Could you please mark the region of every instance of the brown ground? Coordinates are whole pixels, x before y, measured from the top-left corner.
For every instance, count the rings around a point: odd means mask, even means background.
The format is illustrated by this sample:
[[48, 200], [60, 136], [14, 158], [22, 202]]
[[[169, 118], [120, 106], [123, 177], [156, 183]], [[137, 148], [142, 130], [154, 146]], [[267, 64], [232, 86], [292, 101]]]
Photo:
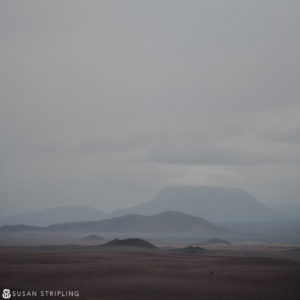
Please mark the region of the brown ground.
[[[0, 289], [7, 288], [21, 290], [79, 290], [81, 297], [65, 297], [60, 299], [134, 300], [186, 300], [219, 300], [226, 299], [231, 300], [278, 299], [282, 300], [299, 299], [300, 291], [300, 261], [275, 258], [243, 256], [236, 255], [186, 254], [155, 252], [151, 253], [143, 252], [127, 252], [84, 249], [76, 250], [42, 250], [38, 248], [11, 248], [0, 248]], [[59, 299], [57, 296], [49, 299]], [[31, 299], [41, 299], [36, 297]]]

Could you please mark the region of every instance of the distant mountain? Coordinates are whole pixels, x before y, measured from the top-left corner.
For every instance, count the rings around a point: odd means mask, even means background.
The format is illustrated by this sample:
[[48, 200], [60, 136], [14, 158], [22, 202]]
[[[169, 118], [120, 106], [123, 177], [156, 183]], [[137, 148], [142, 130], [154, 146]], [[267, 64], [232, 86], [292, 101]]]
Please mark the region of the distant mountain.
[[196, 216], [200, 216], [211, 222], [268, 222], [281, 219], [281, 215], [257, 201], [254, 196], [243, 190], [230, 188], [201, 186], [197, 187], [187, 186], [172, 186], [162, 189], [154, 199], [137, 206], [124, 210], [115, 211], [113, 215], [122, 215], [130, 213], [150, 215], [162, 212], [168, 210], [174, 210], [183, 212]]
[[[167, 211], [156, 215], [147, 216], [132, 214], [120, 217], [116, 217], [109, 219], [99, 221], [79, 222], [56, 224], [45, 227], [40, 227], [39, 230], [54, 231], [72, 231], [95, 232], [129, 233], [213, 233], [226, 232], [226, 231], [214, 225], [199, 217], [192, 216], [184, 213], [171, 211]], [[5, 227], [1, 227], [0, 231], [4, 231]], [[34, 227], [35, 231], [38, 227]], [[11, 227], [9, 231], [12, 231]]]
[[220, 228], [213, 225], [202, 218], [189, 215], [184, 213], [171, 211], [166, 211], [159, 214], [148, 216], [133, 214], [104, 220], [95, 222], [81, 222], [62, 224], [57, 224], [47, 227], [48, 230], [59, 231], [88, 231], [99, 232], [140, 233], [175, 233], [198, 232], [214, 232], [221, 231]]
[[130, 238], [122, 240], [116, 239], [111, 241], [103, 245], [102, 246], [102, 247], [113, 248], [129, 248], [127, 247], [134, 248], [148, 248], [152, 249], [156, 248], [154, 245], [149, 242], [142, 239], [134, 238]]
[[97, 210], [93, 208], [86, 206], [62, 206], [48, 209], [36, 212], [19, 214], [0, 218], [0, 225], [13, 225], [20, 224], [36, 226], [45, 226], [57, 223], [76, 222], [84, 221], [99, 220], [103, 219], [108, 216], [103, 212]]
[[221, 239], [215, 238], [211, 238], [213, 239], [209, 239], [204, 242], [203, 243], [203, 244], [207, 244], [214, 245], [223, 244], [230, 245], [231, 243], [229, 241]]
[[12, 232], [19, 231], [17, 232], [24, 231], [33, 231], [40, 230], [40, 228], [35, 226], [31, 226], [19, 224], [20, 225], [5, 225], [1, 227], [0, 226], [0, 231], [5, 232]]

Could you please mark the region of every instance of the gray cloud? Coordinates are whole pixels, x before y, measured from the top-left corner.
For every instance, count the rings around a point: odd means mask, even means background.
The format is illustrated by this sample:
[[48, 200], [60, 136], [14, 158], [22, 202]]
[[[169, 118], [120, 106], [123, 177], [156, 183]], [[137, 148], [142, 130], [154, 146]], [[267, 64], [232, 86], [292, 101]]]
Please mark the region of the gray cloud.
[[[298, 146], [296, 149], [278, 149], [274, 150], [272, 146], [267, 144], [258, 144], [254, 141], [248, 141], [248, 143], [237, 145], [236, 141], [232, 142], [232, 145], [217, 145], [205, 140], [198, 142], [193, 141], [185, 142], [181, 140], [179, 143], [168, 143], [155, 147], [150, 153], [150, 159], [157, 162], [169, 164], [198, 165], [261, 165], [284, 164], [300, 164], [300, 150]], [[258, 147], [252, 147], [256, 143]]]
[[299, 3], [292, 0], [236, 1], [182, 1], [172, 0], [154, 1], [122, 0], [92, 1], [1, 1], [0, 6], [0, 124], [0, 187], [1, 214], [55, 206], [59, 204], [88, 204], [104, 210], [134, 205], [152, 197], [165, 184], [212, 184], [246, 188], [266, 202], [280, 201], [279, 195], [290, 201], [297, 201], [299, 172], [299, 140], [300, 116], [299, 91], [300, 64]]
[[264, 140], [266, 140], [280, 143], [293, 144], [300, 144], [300, 127], [296, 127], [298, 128], [284, 129], [272, 129], [266, 132], [262, 133], [261, 133], [259, 137]]

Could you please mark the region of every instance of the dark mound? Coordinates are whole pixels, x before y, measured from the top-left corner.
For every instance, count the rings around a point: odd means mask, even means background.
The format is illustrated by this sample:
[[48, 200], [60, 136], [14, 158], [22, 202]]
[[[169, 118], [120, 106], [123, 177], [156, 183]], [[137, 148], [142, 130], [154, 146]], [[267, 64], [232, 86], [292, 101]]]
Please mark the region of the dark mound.
[[90, 235], [86, 237], [85, 237], [81, 240], [88, 241], [98, 241], [103, 240], [103, 238], [95, 234], [91, 234], [93, 235]]
[[200, 247], [189, 246], [187, 247], [181, 249], [180, 248], [181, 252], [188, 253], [200, 253], [204, 251], [204, 249]]
[[229, 241], [221, 239], [215, 238], [211, 239], [209, 239], [204, 242], [204, 243], [209, 244], [225, 244], [230, 245], [231, 243]]
[[115, 239], [103, 245], [103, 247], [116, 247], [125, 248], [129, 247], [138, 248], [156, 248], [155, 246], [148, 242], [144, 240], [136, 238], [128, 238], [130, 239], [118, 240], [120, 239]]

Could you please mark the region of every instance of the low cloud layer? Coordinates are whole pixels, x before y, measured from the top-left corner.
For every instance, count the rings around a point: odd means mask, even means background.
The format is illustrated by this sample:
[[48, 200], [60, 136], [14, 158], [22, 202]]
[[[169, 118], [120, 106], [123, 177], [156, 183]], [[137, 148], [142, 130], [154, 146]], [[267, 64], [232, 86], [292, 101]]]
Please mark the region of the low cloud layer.
[[[169, 164], [198, 165], [243, 165], [247, 166], [281, 164], [285, 164], [292, 165], [300, 163], [300, 147], [296, 145], [288, 145], [297, 143], [295, 131], [289, 131], [290, 135], [283, 135], [280, 133], [274, 133], [270, 136], [269, 132], [262, 134], [258, 137], [253, 136], [247, 137], [244, 136], [221, 138], [215, 140], [205, 139], [200, 140], [194, 139], [186, 140], [183, 138], [178, 140], [157, 145], [150, 151], [150, 158], [154, 161]], [[267, 136], [266, 140], [261, 140], [261, 136]], [[295, 136], [294, 140], [291, 141], [291, 136]]]

